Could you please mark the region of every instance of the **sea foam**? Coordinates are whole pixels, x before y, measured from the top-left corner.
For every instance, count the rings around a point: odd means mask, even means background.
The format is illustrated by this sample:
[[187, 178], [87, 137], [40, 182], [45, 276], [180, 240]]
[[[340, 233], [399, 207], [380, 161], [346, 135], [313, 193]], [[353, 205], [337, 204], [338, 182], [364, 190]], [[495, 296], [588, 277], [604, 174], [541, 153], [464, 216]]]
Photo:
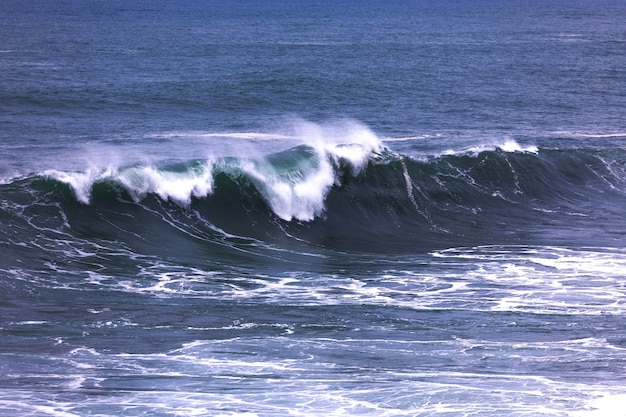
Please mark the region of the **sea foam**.
[[309, 221], [322, 214], [326, 197], [333, 185], [340, 184], [337, 169], [341, 167], [347, 167], [356, 175], [366, 164], [372, 154], [380, 151], [382, 147], [380, 139], [364, 126], [355, 122], [347, 122], [331, 125], [321, 125], [308, 122], [302, 122], [297, 125], [297, 135], [313, 153], [313, 158], [306, 161], [298, 161], [298, 170], [286, 176], [283, 168], [273, 165], [268, 158], [261, 165], [247, 162], [242, 165], [242, 170], [253, 180], [275, 214], [283, 220], [294, 220]]
[[194, 198], [202, 198], [214, 193], [214, 178], [217, 173], [223, 172], [233, 177], [244, 176], [255, 186], [268, 205], [279, 218], [289, 221], [293, 220], [310, 221], [323, 213], [325, 200], [332, 187], [340, 183], [339, 170], [346, 168], [353, 175], [357, 175], [364, 167], [372, 154], [379, 152], [383, 146], [381, 140], [368, 128], [356, 122], [345, 121], [322, 125], [304, 121], [294, 123], [295, 137], [299, 145], [282, 153], [289, 154], [277, 162], [274, 154], [254, 157], [247, 150], [245, 155], [185, 162], [174, 166], [162, 166], [151, 164], [120, 167], [110, 166], [104, 169], [90, 168], [84, 171], [71, 171], [49, 170], [44, 172], [44, 176], [66, 184], [72, 189], [78, 202], [90, 204], [94, 184], [101, 182], [111, 182], [121, 185], [137, 203], [151, 194], [187, 207]]

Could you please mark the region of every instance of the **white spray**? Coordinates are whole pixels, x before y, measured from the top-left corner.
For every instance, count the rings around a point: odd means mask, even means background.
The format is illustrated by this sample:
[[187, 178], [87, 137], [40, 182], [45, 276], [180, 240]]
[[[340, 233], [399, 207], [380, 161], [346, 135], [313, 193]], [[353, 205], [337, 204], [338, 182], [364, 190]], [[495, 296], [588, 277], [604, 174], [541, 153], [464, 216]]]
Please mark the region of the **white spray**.
[[[381, 151], [383, 144], [367, 127], [351, 120], [322, 125], [299, 120], [294, 125], [294, 134], [289, 136], [298, 142], [290, 143], [305, 144], [313, 153], [313, 158], [297, 163], [296, 170], [286, 173], [270, 162], [271, 158], [264, 157], [250, 158], [248, 149], [246, 158], [239, 158], [236, 168], [253, 182], [272, 210], [279, 218], [289, 221], [293, 220], [310, 221], [323, 213], [327, 196], [333, 186], [339, 184], [338, 169], [344, 168], [356, 175], [365, 167], [371, 155]], [[48, 170], [43, 174], [71, 186], [77, 200], [85, 204], [90, 204], [92, 188], [95, 182], [108, 181], [118, 183], [126, 189], [134, 200], [139, 201], [149, 194], [155, 194], [164, 200], [170, 200], [183, 206], [190, 205], [192, 198], [204, 198], [214, 192], [214, 167], [226, 165], [224, 157], [199, 162], [182, 170], [158, 168], [151, 164], [122, 168], [108, 167], [104, 169], [91, 168], [82, 172]], [[287, 136], [277, 135], [283, 141]]]

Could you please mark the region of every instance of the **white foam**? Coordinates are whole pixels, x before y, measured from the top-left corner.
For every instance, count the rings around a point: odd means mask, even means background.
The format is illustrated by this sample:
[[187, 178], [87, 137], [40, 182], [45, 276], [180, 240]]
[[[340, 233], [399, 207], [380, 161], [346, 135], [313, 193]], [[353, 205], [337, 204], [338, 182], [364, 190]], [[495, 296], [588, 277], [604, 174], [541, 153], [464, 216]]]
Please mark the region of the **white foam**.
[[324, 208], [324, 199], [335, 181], [333, 169], [328, 160], [321, 159], [316, 169], [311, 172], [302, 172], [300, 177], [290, 178], [284, 178], [269, 164], [264, 164], [260, 167], [250, 162], [243, 164], [242, 169], [249, 177], [255, 181], [275, 214], [286, 221], [294, 218], [305, 221], [311, 220], [316, 216], [320, 215]]
[[111, 177], [112, 173], [110, 170], [100, 171], [91, 168], [83, 172], [67, 172], [55, 170], [49, 170], [44, 172], [44, 175], [66, 184], [70, 186], [74, 192], [77, 200], [85, 204], [89, 204], [91, 195], [91, 190], [94, 183], [99, 180]]
[[[295, 172], [281, 172], [281, 168], [273, 166], [267, 157], [250, 158], [250, 149], [242, 150], [238, 164], [238, 169], [251, 178], [275, 214], [282, 219], [309, 221], [322, 214], [326, 197], [333, 185], [338, 184], [337, 169], [347, 167], [352, 174], [356, 175], [363, 169], [372, 154], [382, 151], [382, 141], [366, 127], [354, 121], [340, 121], [323, 125], [305, 121], [296, 121], [294, 125], [295, 135], [264, 134], [257, 132], [227, 133], [204, 133], [209, 137], [226, 137], [244, 139], [264, 140], [278, 137], [291, 140], [297, 137], [297, 143], [309, 146], [314, 151], [314, 159], [307, 161], [296, 161]], [[78, 201], [89, 205], [93, 186], [96, 182], [103, 181], [117, 182], [127, 189], [135, 201], [139, 201], [149, 194], [155, 194], [164, 200], [170, 200], [182, 205], [188, 205], [192, 198], [203, 198], [213, 193], [214, 183], [213, 172], [215, 165], [221, 161], [226, 165], [225, 159], [208, 159], [202, 163], [181, 171], [162, 169], [150, 164], [118, 169], [115, 164], [104, 169], [96, 168], [106, 161], [97, 161], [95, 157], [91, 167], [84, 171], [69, 171], [51, 170], [45, 171], [44, 175], [70, 185]]]
[[59, 408], [50, 406], [45, 406], [39, 405], [33, 407], [38, 413], [42, 413], [42, 414], [60, 417], [80, 417], [79, 415], [61, 410]]
[[475, 309], [486, 308], [493, 311], [529, 311], [545, 314], [598, 315], [607, 314], [626, 314], [626, 297], [622, 290], [623, 272], [626, 268], [626, 254], [623, 250], [615, 248], [584, 248], [576, 250], [557, 247], [515, 247], [488, 246], [473, 248], [459, 248], [438, 252], [433, 255], [451, 259], [475, 260], [475, 270], [466, 272], [464, 280], [472, 282], [477, 288], [488, 288], [492, 286], [506, 290], [498, 293], [496, 298], [486, 297], [481, 302], [471, 303]]
[[455, 150], [447, 150], [443, 153], [447, 155], [470, 154], [476, 155], [482, 152], [491, 151], [498, 149], [504, 152], [511, 153], [519, 152], [524, 153], [538, 153], [538, 149], [535, 145], [522, 146], [514, 140], [510, 139], [500, 143], [486, 143], [467, 147], [457, 151]]
[[186, 171], [181, 173], [164, 170], [159, 170], [153, 167], [141, 167], [126, 170], [115, 176], [117, 180], [125, 186], [133, 195], [136, 200], [140, 200], [150, 193], [155, 193], [164, 200], [171, 200], [184, 205], [188, 205], [193, 197], [202, 198], [212, 193], [213, 189], [213, 180], [210, 161], [206, 161], [200, 170]]
[[68, 172], [53, 170], [45, 171], [44, 175], [66, 184], [72, 188], [77, 200], [85, 204], [90, 204], [92, 188], [96, 182], [108, 180], [120, 183], [129, 191], [135, 200], [139, 201], [150, 193], [158, 194], [164, 200], [168, 199], [184, 205], [189, 203], [192, 197], [205, 197], [213, 191], [213, 181], [211, 169], [211, 164], [208, 160], [201, 169], [179, 173], [165, 170], [160, 170], [151, 166], [130, 168], [122, 170], [112, 167], [101, 171], [91, 168], [83, 172]]
[[350, 121], [327, 125], [321, 125], [309, 122], [301, 121], [296, 128], [301, 142], [311, 147], [315, 154], [315, 162], [302, 167], [296, 175], [285, 176], [269, 164], [257, 164], [250, 162], [242, 164], [242, 170], [254, 180], [275, 214], [285, 220], [297, 219], [303, 221], [312, 220], [323, 213], [325, 200], [332, 186], [339, 183], [339, 179], [336, 175], [336, 167], [349, 166], [354, 174], [358, 174], [366, 164], [372, 154], [381, 150], [382, 146], [381, 142], [366, 126]]
[[508, 140], [503, 143], [497, 146], [500, 149], [505, 152], [513, 153], [514, 152], [537, 153], [538, 149], [535, 145], [522, 146], [513, 140]]
[[574, 412], [570, 414], [573, 417], [626, 417], [626, 393], [618, 393], [616, 394], [603, 394], [589, 401], [587, 405], [587, 410]]

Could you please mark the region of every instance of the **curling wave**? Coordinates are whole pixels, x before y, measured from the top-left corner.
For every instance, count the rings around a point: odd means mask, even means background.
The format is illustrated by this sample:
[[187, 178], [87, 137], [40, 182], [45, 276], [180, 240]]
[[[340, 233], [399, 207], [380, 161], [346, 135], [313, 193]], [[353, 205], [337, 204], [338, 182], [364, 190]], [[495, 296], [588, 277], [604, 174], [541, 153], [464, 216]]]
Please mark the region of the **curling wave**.
[[169, 246], [171, 250], [191, 246], [203, 252], [209, 245], [228, 250], [253, 251], [260, 248], [286, 250], [304, 246], [307, 250], [420, 251], [460, 245], [557, 243], [579, 242], [583, 234], [588, 245], [619, 245], [626, 231], [621, 212], [626, 205], [626, 151], [618, 149], [523, 149], [509, 146], [485, 150], [439, 155], [416, 159], [390, 151], [373, 136], [361, 141], [307, 144], [258, 158], [223, 157], [210, 160], [196, 160], [158, 167], [139, 165], [84, 172], [50, 171], [13, 180], [0, 186], [5, 247], [12, 242], [29, 242], [34, 234], [66, 239], [100, 239], [122, 243], [128, 247], [151, 245]]
[[275, 214], [283, 220], [312, 220], [323, 212], [325, 199], [332, 187], [340, 184], [339, 171], [350, 171], [354, 176], [361, 171], [371, 156], [379, 153], [383, 146], [373, 134], [365, 132], [356, 143], [332, 142], [320, 140], [262, 158], [221, 158], [213, 160], [197, 160], [161, 167], [136, 165], [122, 168], [110, 167], [104, 170], [88, 170], [84, 172], [72, 172], [49, 170], [43, 173], [44, 177], [50, 178], [70, 186], [79, 202], [89, 205], [95, 185], [105, 183], [122, 187], [134, 201], [139, 202], [151, 193], [157, 195], [164, 200], [169, 200], [188, 207], [193, 198], [202, 198], [213, 194], [215, 177], [222, 174], [234, 179], [242, 177], [255, 186]]

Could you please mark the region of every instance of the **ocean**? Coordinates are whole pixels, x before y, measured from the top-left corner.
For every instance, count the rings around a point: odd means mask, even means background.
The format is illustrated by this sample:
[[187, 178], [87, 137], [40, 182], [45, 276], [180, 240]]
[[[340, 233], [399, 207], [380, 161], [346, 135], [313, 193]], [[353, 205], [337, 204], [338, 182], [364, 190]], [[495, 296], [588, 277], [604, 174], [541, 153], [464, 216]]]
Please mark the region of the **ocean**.
[[550, 0], [233, 1], [2, 0], [0, 14], [0, 416], [527, 416], [626, 417], [626, 2], [619, 0]]

